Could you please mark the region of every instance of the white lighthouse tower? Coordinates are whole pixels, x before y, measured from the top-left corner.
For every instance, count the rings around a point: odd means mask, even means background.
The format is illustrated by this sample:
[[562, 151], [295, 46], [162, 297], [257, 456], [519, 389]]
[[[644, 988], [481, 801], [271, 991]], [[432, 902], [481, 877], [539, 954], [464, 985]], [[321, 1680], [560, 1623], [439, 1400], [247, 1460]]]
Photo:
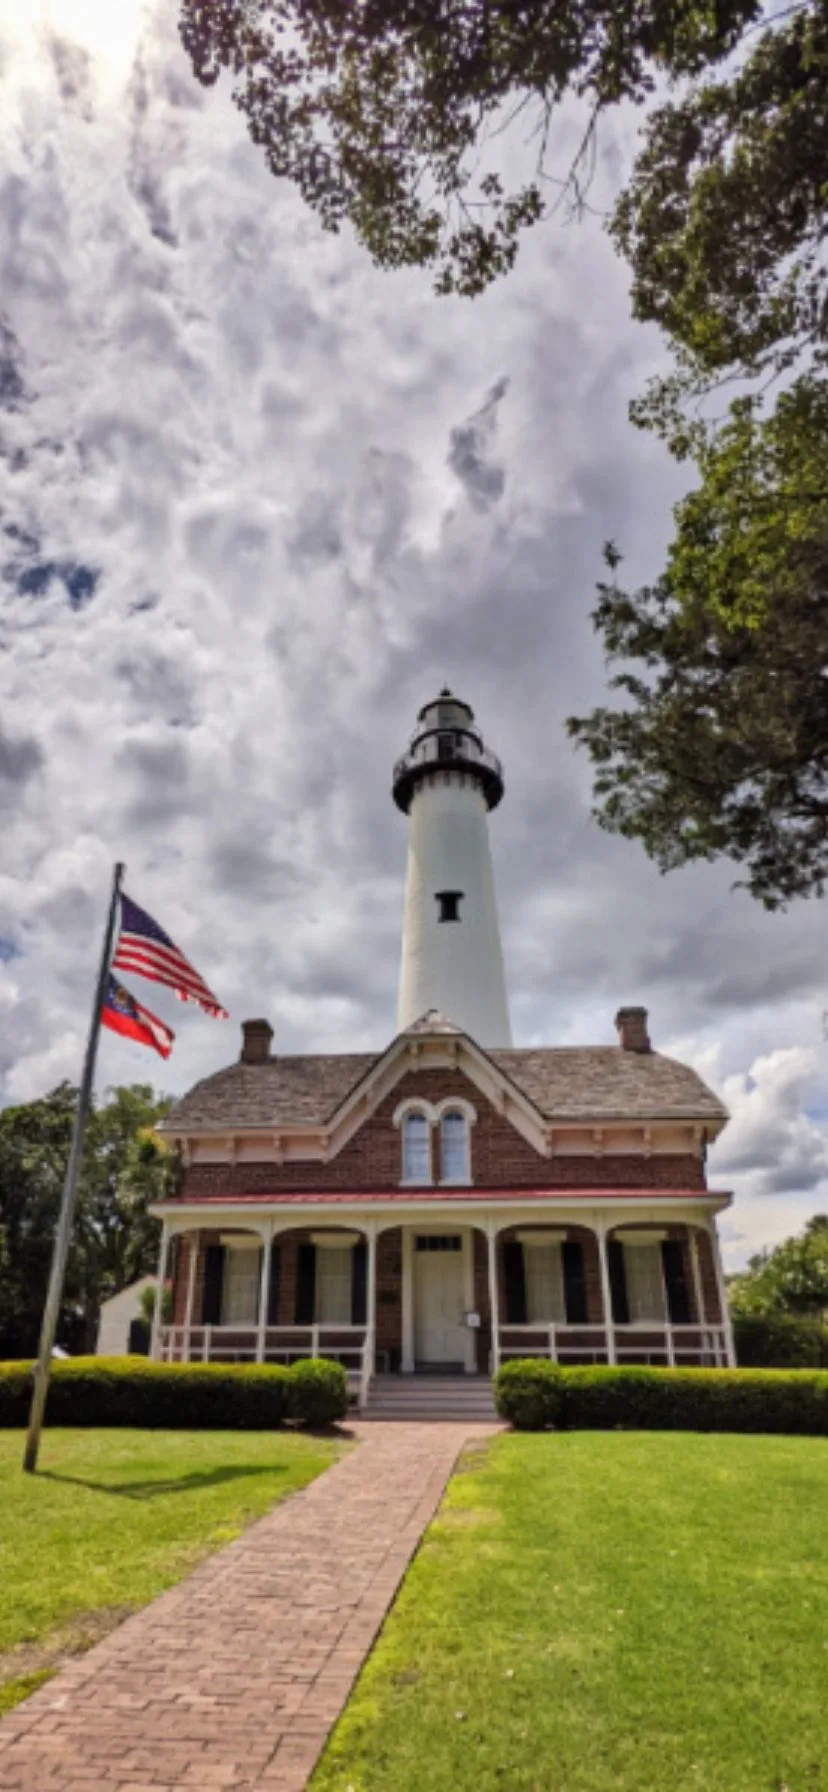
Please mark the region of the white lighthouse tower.
[[409, 750], [394, 768], [393, 794], [396, 805], [410, 818], [397, 1027], [401, 1032], [430, 1009], [438, 1009], [486, 1048], [510, 1047], [511, 1037], [488, 832], [488, 814], [502, 799], [504, 784], [500, 761], [485, 747], [470, 707], [445, 688], [435, 700], [422, 708]]

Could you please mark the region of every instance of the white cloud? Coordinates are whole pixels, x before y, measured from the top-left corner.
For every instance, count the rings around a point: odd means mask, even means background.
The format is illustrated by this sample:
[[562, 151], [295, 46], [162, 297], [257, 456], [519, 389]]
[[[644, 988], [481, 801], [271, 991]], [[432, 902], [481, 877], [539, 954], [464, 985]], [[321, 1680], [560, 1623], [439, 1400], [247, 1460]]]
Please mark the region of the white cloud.
[[[135, 0], [117, 33], [104, 0], [52, 0], [52, 39], [11, 0], [0, 0], [6, 95], [0, 126], [0, 310], [11, 334], [0, 343], [3, 554], [0, 930], [0, 1060], [5, 1098], [26, 1098], [77, 1072], [112, 861], [127, 859], [129, 888], [178, 939], [233, 1012], [223, 1028], [156, 995], [180, 1039], [158, 1082], [180, 1088], [234, 1054], [243, 1015], [268, 1011], [282, 1050], [380, 1046], [393, 1030], [405, 830], [388, 797], [391, 765], [423, 700], [447, 678], [468, 696], [507, 769], [507, 799], [492, 824], [506, 951], [518, 1041], [609, 1041], [620, 1002], [646, 1002], [657, 1045], [684, 1038], [732, 1088], [741, 1212], [754, 1240], [819, 1196], [818, 1151], [802, 1113], [809, 1091], [802, 1063], [758, 1075], [757, 1064], [816, 1048], [824, 929], [817, 904], [783, 917], [762, 915], [717, 867], [661, 879], [635, 846], [603, 836], [589, 817], [589, 773], [564, 736], [564, 716], [602, 699], [605, 675], [587, 615], [605, 537], [621, 540], [631, 580], [656, 572], [683, 477], [626, 420], [626, 405], [656, 361], [657, 338], [630, 323], [625, 273], [596, 222], [534, 232], [511, 279], [474, 304], [433, 299], [424, 274], [379, 275], [347, 237], [326, 238], [289, 188], [270, 179], [224, 89], [198, 88], [175, 37], [174, 7]], [[153, 1076], [157, 1066], [136, 1048], [106, 1037], [101, 1048], [101, 1081]], [[767, 1194], [768, 1164], [785, 1166]], [[3, 963], [3, 939], [21, 953]]]

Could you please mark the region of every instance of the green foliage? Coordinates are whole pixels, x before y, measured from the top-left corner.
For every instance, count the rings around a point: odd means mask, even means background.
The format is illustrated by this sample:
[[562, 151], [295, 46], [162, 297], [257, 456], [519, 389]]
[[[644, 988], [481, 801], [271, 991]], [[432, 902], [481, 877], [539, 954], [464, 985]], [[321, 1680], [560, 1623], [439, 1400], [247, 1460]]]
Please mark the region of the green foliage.
[[560, 1366], [544, 1359], [511, 1360], [501, 1366], [494, 1380], [494, 1397], [498, 1414], [520, 1430], [533, 1431], [556, 1426], [561, 1422], [563, 1409], [561, 1371]]
[[613, 577], [601, 586], [593, 618], [611, 664], [622, 663], [609, 682], [629, 700], [624, 708], [598, 708], [590, 716], [569, 718], [568, 731], [588, 751], [595, 768], [596, 817], [604, 828], [640, 840], [662, 871], [726, 854], [744, 868], [747, 889], [770, 910], [798, 897], [822, 894], [828, 863], [828, 718], [824, 671], [828, 658], [828, 490], [819, 464], [828, 464], [828, 392], [800, 383], [781, 399], [775, 416], [761, 429], [752, 406], [737, 407], [729, 427], [699, 450], [703, 484], [676, 507], [676, 532], [664, 573], [655, 585], [629, 594], [617, 582], [618, 555], [611, 546], [605, 554]]
[[[103, 1300], [156, 1267], [158, 1223], [149, 1216], [148, 1206], [171, 1192], [178, 1172], [175, 1158], [154, 1135], [152, 1130], [171, 1105], [148, 1086], [137, 1084], [111, 1090], [90, 1116], [84, 1147], [74, 1230], [57, 1341], [76, 1349], [94, 1345], [100, 1304]], [[0, 1112], [0, 1357], [35, 1353], [72, 1130], [76, 1091], [64, 1083], [43, 1099]]]
[[[271, 1365], [166, 1365], [135, 1358], [88, 1357], [57, 1361], [53, 1364], [47, 1406], [47, 1426], [154, 1427], [181, 1429], [262, 1430], [279, 1428], [286, 1419], [311, 1428], [331, 1424], [347, 1412], [347, 1380], [341, 1365], [322, 1360], [296, 1363], [288, 1368]], [[0, 1364], [0, 1428], [27, 1424], [31, 1394], [31, 1364], [17, 1361]]]
[[[595, 151], [594, 125], [601, 112], [624, 101], [643, 101], [659, 77], [691, 76], [726, 57], [762, 12], [758, 0], [722, 0], [716, 8], [625, 0], [486, 0], [371, 0], [354, 7], [337, 0], [255, 0], [242, 7], [234, 0], [182, 0], [181, 35], [198, 78], [209, 86], [227, 69], [235, 80], [234, 96], [273, 175], [291, 179], [326, 228], [336, 232], [347, 219], [377, 264], [388, 269], [411, 264], [433, 268], [437, 292], [476, 294], [513, 266], [521, 233], [544, 215], [549, 184], [577, 211]], [[556, 107], [573, 94], [584, 101], [588, 122], [580, 150], [561, 178], [548, 173], [545, 154]], [[526, 149], [524, 174], [507, 187], [497, 165], [497, 139], [505, 117], [524, 120]]]
[[798, 1371], [686, 1369], [674, 1370], [631, 1367], [567, 1367], [550, 1376], [550, 1365], [532, 1358], [502, 1366], [494, 1382], [497, 1411], [518, 1429], [539, 1430], [551, 1426], [563, 1430], [627, 1428], [632, 1429], [778, 1433], [828, 1436], [828, 1373]]
[[632, 303], [636, 317], [658, 323], [683, 352], [682, 371], [690, 382], [704, 374], [784, 372], [804, 354], [816, 368], [826, 365], [828, 283], [824, 251], [828, 178], [828, 138], [824, 112], [828, 64], [828, 14], [822, 0], [809, 0], [765, 15], [765, 28], [745, 38], [742, 58], [725, 79], [701, 81], [648, 116], [644, 145], [612, 222], [613, 236], [633, 267]]
[[788, 1238], [772, 1249], [758, 1253], [750, 1259], [747, 1271], [730, 1278], [728, 1286], [729, 1301], [734, 1314], [746, 1316], [796, 1314], [828, 1318], [828, 1215], [818, 1215], [811, 1218], [800, 1235]]
[[781, 1313], [754, 1315], [735, 1313], [733, 1321], [734, 1336], [738, 1363], [742, 1367], [792, 1368], [828, 1368], [828, 1327], [817, 1318]]
[[292, 1364], [287, 1373], [287, 1416], [295, 1422], [317, 1428], [327, 1426], [345, 1417], [348, 1404], [347, 1379], [342, 1365], [320, 1358], [303, 1360]]

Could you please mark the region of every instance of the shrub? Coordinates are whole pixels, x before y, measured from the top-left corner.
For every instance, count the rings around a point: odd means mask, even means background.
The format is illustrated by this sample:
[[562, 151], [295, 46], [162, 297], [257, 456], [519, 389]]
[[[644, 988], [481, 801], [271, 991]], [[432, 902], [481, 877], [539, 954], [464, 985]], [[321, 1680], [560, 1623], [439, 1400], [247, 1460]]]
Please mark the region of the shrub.
[[560, 1368], [542, 1360], [508, 1363], [497, 1374], [495, 1392], [498, 1411], [518, 1429], [539, 1429], [553, 1424], [561, 1429], [607, 1429], [618, 1428], [828, 1435], [828, 1373], [816, 1371], [729, 1370], [586, 1367]]
[[561, 1424], [561, 1399], [562, 1371], [558, 1365], [544, 1359], [512, 1360], [502, 1366], [495, 1379], [494, 1393], [497, 1413], [519, 1430], [539, 1430]]
[[[347, 1380], [341, 1365], [321, 1359], [299, 1362], [288, 1368], [270, 1365], [167, 1365], [136, 1358], [87, 1357], [53, 1363], [46, 1411], [48, 1425], [193, 1429], [262, 1430], [278, 1428], [287, 1418], [295, 1423], [315, 1427], [327, 1425], [345, 1416], [347, 1408]], [[32, 1384], [32, 1363], [24, 1361], [0, 1364], [0, 1428], [27, 1425]]]
[[323, 1427], [343, 1418], [347, 1412], [348, 1398], [346, 1372], [340, 1364], [320, 1358], [297, 1361], [287, 1370], [287, 1416], [295, 1422], [312, 1427]]
[[[264, 1430], [277, 1428], [284, 1422], [289, 1371], [273, 1366], [164, 1365], [135, 1358], [88, 1358], [56, 1362], [52, 1368], [47, 1406], [47, 1424], [55, 1426], [123, 1426], [192, 1429]], [[24, 1426], [28, 1423], [32, 1365], [27, 1361], [0, 1365], [0, 1427]]]
[[828, 1328], [816, 1317], [781, 1314], [754, 1316], [733, 1314], [733, 1324], [737, 1358], [740, 1366], [787, 1368], [828, 1368]]

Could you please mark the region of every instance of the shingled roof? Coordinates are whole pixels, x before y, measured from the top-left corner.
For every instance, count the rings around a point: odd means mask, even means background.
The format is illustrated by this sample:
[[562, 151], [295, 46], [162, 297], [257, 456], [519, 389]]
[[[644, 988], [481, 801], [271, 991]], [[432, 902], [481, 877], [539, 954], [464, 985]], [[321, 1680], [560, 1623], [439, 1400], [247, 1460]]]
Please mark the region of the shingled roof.
[[[625, 1051], [616, 1046], [495, 1050], [486, 1054], [547, 1120], [599, 1122], [613, 1118], [725, 1120], [726, 1110], [693, 1069], [658, 1053]], [[386, 1053], [277, 1056], [259, 1064], [237, 1063], [197, 1083], [174, 1107], [165, 1126], [172, 1131], [324, 1124]], [[431, 1031], [458, 1032], [449, 1022]]]

